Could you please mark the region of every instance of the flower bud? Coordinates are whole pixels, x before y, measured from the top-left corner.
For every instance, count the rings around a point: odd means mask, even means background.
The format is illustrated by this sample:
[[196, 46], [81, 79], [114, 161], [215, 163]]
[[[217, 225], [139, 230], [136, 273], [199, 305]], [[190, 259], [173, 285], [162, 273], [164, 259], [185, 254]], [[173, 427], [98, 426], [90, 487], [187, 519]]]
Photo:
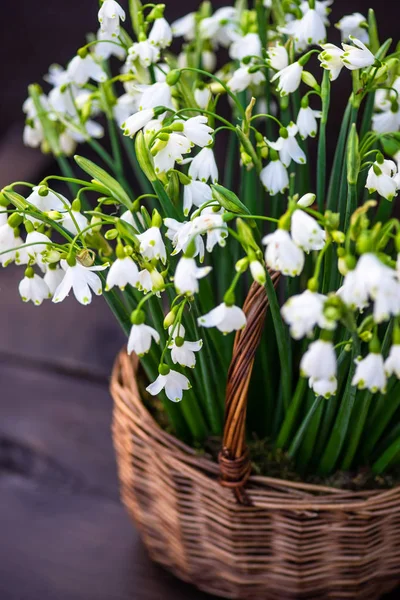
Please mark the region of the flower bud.
[[17, 213], [12, 213], [8, 218], [7, 222], [10, 227], [14, 229], [19, 227], [23, 221], [23, 217]]
[[162, 224], [163, 224], [163, 220], [160, 214], [157, 210], [158, 209], [154, 209], [152, 215], [151, 226], [154, 227], [161, 228]]
[[249, 214], [249, 211], [245, 205], [243, 204], [235, 193], [221, 185], [217, 184], [211, 184], [212, 193], [212, 197], [226, 210], [230, 212], [237, 213], [244, 213]]
[[150, 275], [153, 285], [154, 292], [155, 291], [160, 291], [164, 289], [165, 288], [165, 284], [163, 276], [155, 269], [154, 268], [150, 271]]
[[92, 227], [92, 231], [95, 232], [100, 232], [102, 227], [101, 220], [101, 218], [97, 216], [93, 215], [91, 219], [90, 223]]
[[142, 131], [139, 131], [136, 136], [135, 141], [135, 151], [138, 162], [141, 169], [146, 176], [149, 181], [153, 182], [157, 180], [157, 177], [155, 173], [153, 164], [148, 151], [145, 141], [144, 136]]
[[250, 271], [252, 275], [253, 279], [261, 285], [265, 285], [266, 281], [266, 273], [264, 268], [260, 261], [256, 260], [254, 260], [250, 262]]
[[245, 258], [240, 259], [236, 262], [235, 267], [236, 272], [244, 273], [247, 269], [249, 265], [249, 261], [248, 257], [243, 257]]
[[298, 205], [304, 208], [305, 208], [309, 207], [313, 205], [316, 199], [316, 195], [312, 193], [308, 193], [304, 195], [297, 201]]
[[46, 262], [48, 262], [50, 264], [54, 264], [59, 262], [61, 257], [60, 253], [57, 251], [53, 249], [51, 250], [46, 252], [45, 257], [46, 255]]
[[179, 80], [181, 75], [181, 71], [178, 69], [173, 69], [167, 74], [165, 82], [170, 86], [174, 86]]
[[115, 228], [108, 230], [104, 235], [104, 236], [106, 239], [107, 240], [113, 240], [117, 238], [118, 237], [118, 233], [117, 229], [113, 229]]
[[333, 231], [332, 230], [331, 234], [333, 241], [338, 244], [343, 244], [345, 241], [345, 236], [344, 232], [337, 230]]
[[176, 313], [173, 311], [175, 310], [172, 310], [168, 312], [164, 319], [163, 324], [164, 329], [167, 329], [174, 324], [176, 316]]
[[307, 85], [318, 92], [320, 92], [320, 87], [315, 78], [310, 72], [303, 70], [301, 77], [302, 81]]

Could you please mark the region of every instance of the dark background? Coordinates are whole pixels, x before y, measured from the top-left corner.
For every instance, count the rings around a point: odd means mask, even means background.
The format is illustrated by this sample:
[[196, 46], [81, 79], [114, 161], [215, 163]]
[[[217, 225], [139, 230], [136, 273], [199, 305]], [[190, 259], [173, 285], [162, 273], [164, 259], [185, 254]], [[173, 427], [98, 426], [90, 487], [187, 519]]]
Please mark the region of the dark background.
[[[206, 596], [179, 582], [151, 563], [119, 500], [115, 465], [110, 433], [112, 405], [108, 390], [108, 378], [114, 357], [125, 341], [101, 298], [96, 298], [90, 308], [82, 307], [72, 298], [56, 306], [48, 302], [39, 308], [21, 303], [17, 291], [22, 269], [8, 268], [0, 271], [0, 600], [206, 600]], [[64, 65], [83, 43], [87, 32], [97, 30], [97, 0], [0, 0], [1, 91], [0, 96], [0, 188], [15, 179], [39, 181], [44, 171], [52, 169], [51, 160], [36, 150], [24, 149], [21, 140], [23, 124], [22, 106], [29, 82], [40, 81], [53, 61]], [[382, 40], [389, 36], [399, 37], [399, 0], [335, 1], [331, 18], [333, 24], [344, 14], [359, 11], [365, 15], [370, 3], [376, 11]], [[348, 97], [350, 77], [344, 74], [334, 83], [327, 144], [332, 151], [344, 105]], [[198, 7], [195, 0], [167, 2], [166, 17], [170, 21]], [[339, 33], [332, 28], [329, 39], [339, 42]], [[214, 6], [223, 6], [224, 2], [213, 2]]]

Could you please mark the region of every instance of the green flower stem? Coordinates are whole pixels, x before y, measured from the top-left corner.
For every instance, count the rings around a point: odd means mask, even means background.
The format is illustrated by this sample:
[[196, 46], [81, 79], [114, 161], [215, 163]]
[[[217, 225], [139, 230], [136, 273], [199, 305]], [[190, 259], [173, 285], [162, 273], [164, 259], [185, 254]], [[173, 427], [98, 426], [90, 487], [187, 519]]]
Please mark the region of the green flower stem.
[[348, 183], [348, 189], [346, 209], [345, 214], [344, 231], [348, 231], [350, 223], [351, 216], [357, 207], [357, 183], [353, 184], [354, 183]]
[[320, 129], [318, 145], [317, 166], [317, 198], [318, 208], [321, 212], [325, 204], [326, 182], [326, 131], [330, 102], [330, 84], [329, 73], [325, 69], [321, 88], [322, 106], [322, 111], [320, 125]]
[[390, 464], [395, 457], [399, 454], [400, 450], [400, 437], [394, 441], [378, 460], [373, 464], [372, 469], [375, 474], [381, 474]]
[[138, 163], [135, 152], [134, 148], [134, 144], [130, 138], [123, 135], [122, 130], [120, 133], [120, 139], [121, 139], [127, 156], [133, 172], [142, 192], [147, 194], [151, 194], [152, 190], [151, 184], [141, 169]]

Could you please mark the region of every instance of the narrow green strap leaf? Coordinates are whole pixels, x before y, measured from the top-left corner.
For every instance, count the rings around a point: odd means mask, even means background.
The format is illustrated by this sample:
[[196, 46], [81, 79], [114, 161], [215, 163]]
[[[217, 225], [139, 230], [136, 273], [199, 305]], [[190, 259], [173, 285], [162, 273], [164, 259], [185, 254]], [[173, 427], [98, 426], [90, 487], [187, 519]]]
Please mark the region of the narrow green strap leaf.
[[318, 208], [321, 212], [325, 206], [326, 180], [326, 131], [330, 101], [330, 84], [329, 73], [325, 70], [324, 72], [321, 89], [322, 105], [322, 111], [320, 125], [320, 129], [318, 145], [317, 170], [317, 198]]
[[88, 159], [80, 156], [75, 156], [74, 158], [79, 167], [88, 174], [103, 185], [109, 190], [111, 196], [115, 197], [116, 199], [128, 209], [131, 210], [133, 205], [131, 200], [126, 192], [117, 180], [110, 175], [103, 169]]
[[400, 451], [400, 437], [394, 441], [378, 460], [374, 463], [372, 467], [372, 471], [376, 474], [380, 474], [389, 466], [392, 461]]
[[321, 402], [325, 401], [321, 396], [317, 396], [314, 401], [301, 424], [294, 438], [292, 443], [289, 448], [288, 453], [289, 456], [292, 457], [296, 454], [302, 442], [312, 420], [314, 415], [318, 408]]
[[345, 147], [352, 108], [351, 102], [349, 100], [343, 118], [340, 131], [333, 162], [329, 186], [327, 206], [329, 210], [337, 210], [338, 206], [337, 202], [338, 198], [338, 191], [340, 184], [342, 172], [342, 166], [344, 161]]
[[341, 470], [349, 470], [352, 466], [353, 461], [363, 432], [373, 397], [372, 393], [367, 391], [365, 394], [358, 394], [355, 406], [355, 412], [351, 421], [349, 441], [348, 448], [341, 464]]
[[284, 448], [292, 432], [302, 404], [303, 403], [304, 393], [307, 387], [307, 381], [304, 377], [299, 377], [296, 389], [278, 436], [276, 443], [276, 448]]

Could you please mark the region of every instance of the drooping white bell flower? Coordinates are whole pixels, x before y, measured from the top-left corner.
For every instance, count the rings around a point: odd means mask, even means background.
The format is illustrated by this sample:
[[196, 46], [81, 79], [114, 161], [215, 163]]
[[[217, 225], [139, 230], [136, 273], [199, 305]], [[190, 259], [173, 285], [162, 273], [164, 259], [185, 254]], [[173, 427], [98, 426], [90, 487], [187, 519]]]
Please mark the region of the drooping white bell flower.
[[368, 175], [366, 185], [365, 187], [368, 189], [369, 193], [376, 191], [385, 198], [390, 201], [397, 195], [398, 184], [395, 178], [397, 171], [397, 167], [395, 162], [390, 160], [384, 160], [382, 156], [381, 160], [375, 161], [368, 171]]
[[375, 61], [375, 57], [369, 49], [359, 40], [353, 36], [350, 36], [350, 40], [352, 41], [353, 45], [343, 43], [342, 45], [344, 52], [341, 59], [345, 67], [351, 70], [355, 70], [371, 66]]
[[212, 191], [210, 186], [202, 181], [193, 180], [185, 186], [184, 184], [183, 209], [185, 217], [188, 215], [193, 205], [200, 208], [203, 204], [212, 200]]
[[323, 312], [324, 305], [327, 298], [326, 296], [306, 289], [303, 293], [290, 297], [281, 309], [282, 316], [286, 322], [290, 327], [290, 332], [292, 337], [297, 340], [305, 336], [310, 336], [317, 325], [323, 329], [334, 329], [337, 324], [333, 321], [328, 321]]
[[326, 241], [326, 232], [317, 222], [315, 218], [300, 209], [294, 211], [291, 220], [291, 235], [294, 242], [306, 252], [322, 249], [325, 245]]
[[225, 6], [216, 10], [214, 14], [210, 17], [206, 17], [200, 21], [200, 35], [202, 39], [210, 40], [214, 47], [220, 45], [227, 48], [231, 43], [235, 35], [236, 28], [237, 10], [235, 7]]
[[318, 56], [318, 59], [321, 63], [321, 67], [329, 71], [329, 77], [332, 82], [337, 79], [344, 65], [342, 59], [344, 51], [335, 45], [331, 43], [326, 43], [321, 46], [323, 50]]
[[246, 317], [242, 309], [234, 305], [228, 305], [222, 302], [220, 305], [213, 309], [208, 313], [198, 318], [198, 325], [205, 327], [215, 327], [223, 333], [227, 334], [235, 330], [240, 330], [244, 328], [246, 324]]
[[195, 37], [196, 25], [196, 13], [192, 12], [178, 19], [171, 24], [171, 29], [174, 37], [184, 37], [188, 41], [192, 41]]
[[267, 246], [265, 256], [267, 266], [286, 275], [293, 277], [299, 275], [303, 269], [305, 260], [303, 250], [296, 245], [287, 230], [278, 229], [274, 232], [266, 236], [262, 239], [262, 243]]
[[206, 116], [198, 115], [199, 116], [192, 117], [187, 120], [182, 122], [183, 124], [183, 131], [184, 135], [188, 138], [191, 143], [201, 147], [205, 147], [211, 143], [213, 139], [211, 135], [213, 129], [207, 125], [208, 120]]
[[[116, 103], [113, 108], [114, 117], [120, 127], [122, 127], [129, 118], [138, 112], [138, 103], [139, 99], [137, 95], [136, 97], [128, 93], [125, 93], [118, 97]], [[145, 125], [148, 123], [146, 121]]]
[[67, 72], [69, 77], [72, 82], [79, 86], [84, 86], [90, 79], [103, 84], [107, 79], [107, 75], [100, 64], [96, 63], [92, 56], [88, 54], [86, 57], [82, 58], [78, 55], [72, 59], [67, 68]]
[[351, 383], [359, 389], [368, 389], [374, 393], [380, 391], [385, 394], [387, 381], [386, 377], [383, 356], [379, 353], [371, 352], [363, 359], [356, 359], [356, 370]]
[[381, 323], [390, 319], [391, 315], [396, 316], [400, 314], [400, 283], [395, 279], [391, 277], [388, 277], [383, 280], [381, 285], [374, 295], [374, 300], [373, 315], [375, 323]]
[[57, 113], [71, 117], [76, 117], [77, 113], [77, 108], [75, 104], [73, 96], [71, 93], [71, 86], [58, 86], [60, 87], [55, 87], [50, 91], [48, 96], [49, 106], [51, 110]]
[[151, 30], [148, 38], [151, 43], [161, 48], [166, 48], [171, 44], [172, 40], [172, 32], [169, 23], [162, 17], [155, 20]]
[[206, 207], [198, 217], [195, 217], [192, 222], [192, 233], [207, 234], [206, 248], [208, 252], [212, 252], [216, 244], [222, 247], [226, 246], [226, 239], [228, 235], [228, 229], [226, 224], [223, 219], [223, 212], [215, 213], [212, 207]]
[[272, 197], [278, 193], [283, 193], [289, 186], [289, 176], [286, 168], [279, 159], [277, 154], [275, 159], [271, 155], [271, 160], [267, 166], [263, 168], [259, 175], [262, 183]]
[[156, 396], [164, 389], [168, 399], [174, 402], [178, 402], [182, 400], [183, 391], [191, 388], [190, 382], [186, 376], [174, 370], [164, 366], [164, 374], [160, 373], [155, 381], [146, 388], [146, 389], [151, 395]]
[[279, 152], [279, 156], [282, 163], [285, 167], [289, 167], [292, 159], [299, 164], [305, 164], [307, 159], [305, 154], [299, 145], [296, 139], [296, 136], [298, 132], [298, 126], [291, 122], [288, 127], [280, 129], [280, 136], [276, 142], [268, 141], [268, 145], [275, 150]]
[[400, 114], [399, 105], [397, 102], [393, 102], [388, 109], [383, 111], [379, 113], [375, 113], [372, 118], [372, 128], [374, 132], [381, 133], [388, 133], [397, 132], [400, 126]]
[[153, 259], [161, 260], [164, 265], [167, 257], [165, 245], [159, 228], [154, 225], [141, 234], [136, 235], [140, 244], [139, 251], [146, 260], [150, 261]]
[[286, 68], [289, 64], [289, 58], [287, 50], [282, 44], [278, 43], [277, 44], [268, 48], [268, 57], [267, 62], [270, 67], [275, 70], [279, 72]]
[[124, 60], [126, 56], [125, 48], [121, 46], [112, 39], [112, 35], [108, 33], [101, 30], [101, 27], [97, 33], [97, 39], [98, 43], [94, 46], [94, 52], [95, 56], [102, 60], [107, 60], [111, 57], [114, 56], [120, 60]]
[[160, 340], [160, 336], [156, 330], [144, 323], [138, 324], [132, 324], [127, 346], [128, 355], [134, 352], [140, 357], [149, 352], [153, 338], [158, 345]]
[[266, 281], [266, 276], [265, 269], [263, 265], [260, 261], [256, 260], [251, 260], [249, 266], [250, 272], [252, 276], [254, 281], [255, 281], [261, 285], [265, 285]]
[[[24, 264], [28, 263], [29, 259], [27, 255], [27, 251], [19, 247], [24, 245], [23, 241], [16, 232], [12, 226], [11, 227], [7, 221], [4, 224], [0, 226], [0, 265], [6, 266], [14, 261], [18, 264]], [[16, 250], [17, 248], [21, 249]]]
[[271, 82], [278, 80], [278, 84], [277, 89], [281, 96], [284, 96], [294, 92], [298, 89], [300, 85], [303, 68], [299, 63], [300, 62], [296, 62], [291, 64], [279, 71], [272, 77]]
[[[333, 4], [333, 0], [315, 0], [315, 9], [326, 25], [329, 25], [329, 21], [327, 17], [328, 17], [330, 11], [329, 7]], [[310, 9], [310, 4], [308, 0], [302, 0], [300, 3], [300, 9], [304, 16]]]
[[171, 351], [171, 358], [174, 364], [178, 364], [185, 367], [194, 368], [196, 363], [196, 358], [195, 353], [201, 350], [203, 343], [201, 339], [193, 342], [191, 342], [184, 340], [185, 332], [183, 325], [180, 325], [174, 329], [173, 324], [169, 329], [169, 334], [172, 335], [172, 339], [168, 347]]
[[72, 204], [62, 194], [56, 193], [49, 189], [45, 189], [40, 186], [34, 186], [31, 193], [26, 199], [26, 201], [34, 206], [38, 210], [42, 212], [57, 211], [62, 213], [68, 209]]
[[123, 257], [119, 257], [113, 262], [107, 275], [106, 284], [106, 292], [116, 286], [123, 290], [129, 284], [134, 287], [136, 286], [139, 273], [138, 267], [131, 257], [127, 256]]
[[191, 258], [183, 256], [180, 259], [176, 267], [174, 278], [175, 289], [180, 294], [186, 294], [193, 295], [199, 291], [199, 285], [198, 280], [206, 276], [212, 269], [211, 267], [198, 267], [194, 258]]
[[[87, 228], [89, 223], [87, 218], [80, 212], [72, 209], [68, 212], [64, 213], [61, 223], [65, 229], [75, 236]], [[85, 231], [84, 236], [89, 232]]]
[[102, 4], [98, 13], [98, 19], [101, 26], [101, 30], [106, 33], [112, 37], [117, 37], [119, 34], [120, 24], [120, 20], [124, 22], [126, 17], [125, 12], [119, 4], [114, 0], [105, 0]]
[[389, 377], [394, 374], [400, 380], [400, 344], [393, 344], [390, 349], [389, 355], [385, 361], [384, 366], [385, 373], [387, 377]]
[[155, 44], [150, 42], [150, 40], [146, 40], [134, 43], [128, 50], [128, 58], [129, 62], [138, 61], [143, 68], [147, 68], [153, 64], [157, 63], [160, 57], [160, 53], [159, 49]]
[[153, 157], [155, 169], [157, 173], [166, 173], [173, 168], [176, 162], [181, 163], [183, 160], [183, 155], [191, 151], [192, 144], [187, 137], [178, 133], [173, 132], [168, 136], [168, 140]]
[[32, 123], [27, 123], [24, 128], [23, 133], [23, 141], [24, 145], [30, 147], [34, 148], [38, 148], [42, 143], [44, 141], [43, 130], [40, 123], [36, 120]]
[[28, 267], [25, 273], [25, 276], [19, 284], [19, 293], [23, 302], [29, 302], [29, 301], [38, 306], [42, 304], [43, 300], [51, 298], [51, 293], [44, 279], [34, 273], [32, 268]]
[[185, 252], [193, 239], [195, 247], [195, 251], [193, 257], [199, 255], [200, 261], [203, 261], [205, 250], [203, 240], [200, 235], [195, 235], [195, 232], [193, 228], [193, 221], [188, 221], [180, 222], [171, 218], [164, 219], [164, 223], [167, 228], [166, 237], [170, 239], [174, 248], [172, 255], [175, 255], [182, 251]]
[[89, 267], [84, 266], [78, 262], [73, 265], [68, 264], [67, 260], [61, 260], [61, 266], [65, 273], [62, 281], [56, 290], [52, 302], [57, 303], [61, 302], [69, 295], [71, 288], [77, 301], [84, 305], [88, 305], [92, 299], [91, 289], [97, 295], [102, 295], [102, 285], [101, 280], [95, 271], [101, 271], [109, 267], [106, 265], [97, 265]]
[[167, 108], [173, 108], [173, 106], [170, 86], [165, 82], [157, 82], [153, 84], [146, 87], [140, 99], [139, 108], [142, 110], [150, 108], [155, 108], [159, 106], [164, 106]]
[[289, 35], [294, 38], [296, 50], [301, 51], [308, 47], [306, 46], [320, 44], [324, 42], [326, 38], [326, 29], [324, 21], [320, 14], [314, 9], [309, 9], [304, 13], [302, 18], [298, 20], [290, 21], [286, 27], [280, 27], [278, 30]]
[[53, 296], [56, 290], [62, 281], [64, 276], [64, 270], [57, 265], [53, 265], [51, 264], [46, 266], [46, 272], [43, 278], [49, 289], [51, 296]]
[[265, 76], [261, 71], [251, 72], [252, 64], [248, 65], [244, 65], [235, 70], [231, 78], [228, 80], [227, 85], [231, 90], [233, 92], [238, 92], [243, 91], [251, 85], [258, 85], [265, 81]]
[[260, 38], [257, 33], [249, 33], [244, 36], [237, 36], [231, 45], [229, 49], [229, 55], [232, 59], [236, 60], [241, 61], [246, 57], [261, 57], [262, 51], [262, 47]]
[[309, 385], [317, 396], [321, 396], [327, 399], [336, 394], [338, 384], [336, 376], [329, 379], [319, 379], [309, 378]]
[[138, 131], [147, 125], [154, 117], [154, 112], [153, 108], [147, 108], [149, 109], [140, 110], [130, 116], [122, 123], [121, 127], [123, 130], [124, 135], [134, 137]]
[[36, 262], [44, 270], [43, 253], [47, 251], [51, 242], [49, 237], [42, 233], [37, 231], [33, 231], [28, 233], [25, 242], [26, 246], [26, 250], [31, 260]]
[[189, 176], [196, 180], [207, 182], [209, 178], [213, 182], [218, 182], [218, 168], [215, 159], [213, 150], [208, 147], [204, 147], [194, 158], [189, 167]]
[[308, 349], [302, 357], [300, 364], [300, 370], [302, 375], [313, 379], [313, 381], [320, 380], [330, 381], [336, 377], [337, 369], [337, 364], [335, 351], [332, 342], [320, 339], [309, 345]]
[[340, 30], [341, 34], [342, 41], [349, 40], [352, 36], [358, 39], [362, 42], [366, 44], [369, 42], [369, 38], [368, 29], [364, 27], [361, 27], [361, 24], [367, 24], [367, 19], [361, 13], [357, 12], [352, 14], [344, 16], [340, 20], [335, 26]]
[[151, 291], [155, 291], [154, 289], [153, 280], [150, 271], [147, 269], [143, 269], [138, 273], [136, 285], [137, 289], [145, 294]]
[[70, 134], [67, 130], [66, 130], [59, 135], [59, 142], [60, 148], [63, 154], [67, 156], [72, 156], [75, 152], [77, 145], [76, 141]]
[[308, 106], [306, 107], [301, 107], [299, 111], [296, 123], [297, 125], [300, 136], [303, 140], [307, 139], [309, 137], [315, 137], [317, 133], [318, 128], [317, 119], [321, 117], [321, 111], [314, 110]]
[[[211, 92], [209, 88], [208, 87], [204, 87], [202, 88], [198, 88], [194, 91], [194, 95], [196, 102], [199, 107], [203, 109], [207, 109], [208, 106], [212, 96], [211, 97]], [[210, 69], [207, 70], [211, 71]]]

